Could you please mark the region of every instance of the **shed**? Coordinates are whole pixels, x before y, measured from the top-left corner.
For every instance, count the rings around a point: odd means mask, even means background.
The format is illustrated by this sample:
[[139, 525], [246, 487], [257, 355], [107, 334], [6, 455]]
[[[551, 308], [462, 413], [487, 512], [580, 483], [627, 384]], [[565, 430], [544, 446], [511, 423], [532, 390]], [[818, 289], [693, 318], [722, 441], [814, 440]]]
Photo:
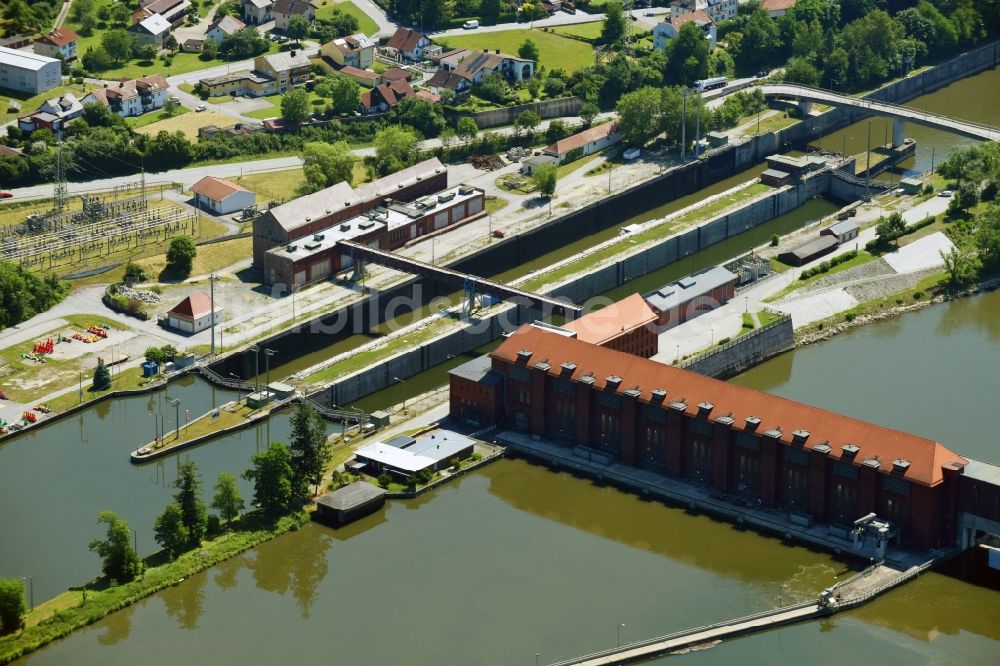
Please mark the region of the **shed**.
[[899, 184], [900, 188], [907, 194], [917, 194], [922, 189], [923, 185], [921, 181], [916, 178], [908, 177], [900, 179]]
[[290, 397], [295, 392], [295, 388], [292, 386], [283, 382], [275, 381], [267, 385], [268, 391], [273, 395], [275, 399], [280, 400]]
[[835, 237], [840, 244], [844, 243], [857, 237], [859, 233], [859, 228], [856, 222], [848, 220], [839, 221], [828, 227], [821, 230], [820, 234]]
[[317, 500], [317, 508], [314, 515], [317, 520], [321, 520], [337, 525], [343, 525], [353, 521], [376, 510], [384, 505], [386, 490], [362, 481], [357, 481], [325, 495]]
[[760, 178], [762, 183], [770, 186], [779, 187], [784, 185], [791, 181], [792, 177], [790, 173], [776, 169], [771, 169], [769, 168], [762, 172]]
[[269, 391], [265, 390], [251, 393], [247, 395], [246, 402], [247, 406], [253, 409], [258, 409], [264, 407], [270, 402], [272, 395]]
[[213, 325], [221, 323], [223, 314], [223, 308], [213, 303], [207, 293], [198, 291], [183, 300], [166, 313], [168, 326], [186, 333], [197, 333]]
[[390, 421], [390, 416], [387, 412], [380, 410], [370, 413], [370, 422], [377, 427], [383, 427], [389, 425]]
[[794, 266], [800, 266], [806, 263], [831, 252], [839, 246], [839, 244], [835, 237], [828, 235], [823, 235], [818, 238], [812, 240], [780, 254], [778, 258], [784, 263]]
[[191, 190], [195, 195], [195, 199], [198, 205], [220, 215], [224, 215], [242, 210], [256, 204], [255, 193], [231, 181], [210, 176], [206, 176], [192, 186]]
[[725, 133], [713, 131], [708, 133], [705, 138], [710, 146], [713, 148], [729, 144], [729, 135]]
[[521, 173], [527, 175], [531, 175], [537, 167], [546, 164], [558, 164], [559, 161], [557, 157], [550, 155], [544, 154], [530, 157], [521, 160]]

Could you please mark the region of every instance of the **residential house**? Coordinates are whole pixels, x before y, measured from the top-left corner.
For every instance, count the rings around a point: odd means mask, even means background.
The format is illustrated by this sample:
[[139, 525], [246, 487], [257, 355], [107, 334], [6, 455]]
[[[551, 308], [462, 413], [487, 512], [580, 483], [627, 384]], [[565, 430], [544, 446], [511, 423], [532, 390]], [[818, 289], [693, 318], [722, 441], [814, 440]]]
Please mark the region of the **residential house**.
[[24, 155], [22, 150], [2, 145], [0, 145], [0, 156], [11, 157], [23, 157]]
[[[425, 56], [425, 50], [433, 45], [430, 39], [422, 33], [408, 28], [400, 27], [394, 33], [383, 47], [387, 55], [401, 61], [421, 61]], [[433, 47], [439, 50], [441, 47]]]
[[223, 314], [223, 308], [213, 302], [209, 295], [199, 290], [183, 300], [166, 313], [166, 319], [164, 323], [169, 327], [188, 333], [196, 333], [222, 322]]
[[276, 94], [276, 82], [271, 76], [252, 70], [241, 70], [216, 77], [211, 77], [199, 80], [199, 85], [211, 97], [224, 95], [257, 97]]
[[247, 26], [244, 22], [230, 15], [224, 15], [213, 22], [206, 33], [206, 38], [211, 39], [219, 46], [225, 38], [232, 35]]
[[94, 103], [108, 107], [112, 112], [123, 117], [134, 116], [162, 108], [165, 102], [169, 85], [165, 78], [159, 74], [155, 74], [137, 79], [123, 79], [117, 83], [107, 84], [102, 88], [94, 90], [81, 100], [84, 105]]
[[183, 24], [191, 8], [191, 2], [187, 0], [143, 0], [141, 8], [132, 14], [133, 23], [139, 23], [155, 15], [160, 15], [174, 28], [178, 27]]
[[778, 18], [783, 15], [796, 4], [796, 0], [762, 0], [761, 4], [761, 8], [768, 13], [771, 18]]
[[273, 14], [274, 0], [243, 0], [242, 5], [242, 16], [244, 21], [249, 24], [258, 25], [266, 23], [272, 20]]
[[417, 77], [413, 73], [397, 67], [393, 67], [385, 71], [381, 74], [381, 81], [386, 82], [398, 80], [404, 80], [410, 82]]
[[471, 91], [472, 83], [469, 79], [443, 69], [438, 69], [432, 77], [426, 84], [434, 94], [441, 95], [443, 90], [450, 90], [457, 96], [465, 95]]
[[709, 50], [715, 50], [717, 34], [716, 25], [707, 13], [702, 10], [698, 10], [671, 16], [669, 20], [661, 22], [654, 27], [653, 32], [654, 49], [665, 50], [669, 41], [678, 35], [681, 28], [685, 23], [692, 22], [704, 32], [706, 38], [709, 42]]
[[196, 204], [218, 215], [224, 215], [243, 210], [255, 204], [255, 193], [231, 181], [210, 176], [205, 176], [191, 187], [191, 192], [195, 194]]
[[361, 113], [368, 114], [384, 112], [398, 104], [403, 98], [416, 95], [407, 80], [398, 79], [388, 82], [381, 83], [371, 90], [362, 93], [360, 100]]
[[499, 50], [493, 51], [486, 51], [458, 49], [441, 56], [439, 63], [440, 68], [466, 78], [474, 84], [480, 83], [485, 76], [494, 73], [500, 73], [511, 83], [530, 80], [534, 74], [535, 61], [501, 53]]
[[62, 131], [67, 123], [83, 114], [83, 105], [72, 92], [66, 94], [45, 101], [33, 114], [18, 119], [18, 126], [23, 132], [28, 133], [32, 132], [36, 129], [45, 128], [51, 129], [56, 136], [60, 136]]
[[611, 121], [596, 126], [555, 142], [543, 150], [543, 154], [553, 156], [561, 163], [592, 154], [616, 144], [621, 141], [622, 136], [617, 130], [617, 122]]
[[313, 1], [305, 0], [275, 0], [272, 11], [276, 29], [283, 30], [287, 29], [288, 22], [292, 16], [298, 15], [306, 17], [310, 22], [314, 21], [316, 17], [316, 6]]
[[0, 88], [37, 95], [62, 84], [60, 60], [54, 58], [4, 47], [0, 47]]
[[375, 42], [360, 32], [346, 37], [336, 38], [322, 46], [320, 51], [321, 55], [329, 58], [339, 66], [350, 66], [364, 70], [372, 67]]
[[258, 72], [273, 79], [275, 83], [276, 92], [283, 93], [306, 81], [309, 77], [311, 66], [310, 60], [301, 49], [259, 56], [254, 60], [254, 69]]
[[60, 58], [65, 61], [71, 61], [77, 59], [77, 47], [79, 36], [69, 28], [57, 28], [36, 39], [33, 46], [35, 53], [52, 58]]
[[164, 44], [172, 29], [172, 24], [159, 14], [155, 14], [140, 21], [127, 29], [131, 37], [140, 45], [151, 44], [158, 49], [164, 48]]
[[670, 4], [671, 15], [678, 15], [698, 10], [703, 11], [717, 24], [725, 20], [736, 18], [738, 11], [738, 0], [676, 0]]

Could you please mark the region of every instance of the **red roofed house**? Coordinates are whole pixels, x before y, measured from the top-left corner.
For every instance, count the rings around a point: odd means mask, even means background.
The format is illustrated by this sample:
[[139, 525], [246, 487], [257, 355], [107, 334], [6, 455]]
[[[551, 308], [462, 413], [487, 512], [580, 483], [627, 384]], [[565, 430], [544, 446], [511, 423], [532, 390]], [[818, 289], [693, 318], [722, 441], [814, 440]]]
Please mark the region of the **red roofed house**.
[[825, 524], [831, 536], [849, 544], [856, 521], [872, 512], [888, 523], [903, 543], [924, 549], [952, 545], [957, 538], [960, 477], [969, 462], [937, 442], [590, 343], [561, 334], [557, 328], [525, 325], [509, 336], [491, 355], [490, 370], [451, 382], [452, 417], [461, 419], [476, 411], [482, 425], [496, 425], [584, 453], [594, 461], [615, 462], [710, 488], [714, 492], [771, 510], [773, 519], [800, 525]]
[[634, 294], [624, 299], [564, 324], [561, 328], [575, 333], [576, 339], [603, 347], [636, 355], [645, 358], [651, 357], [658, 352], [658, 340], [656, 323], [658, 316], [640, 294]]
[[716, 24], [704, 10], [696, 10], [677, 14], [672, 14], [669, 19], [661, 22], [654, 27], [653, 32], [654, 49], [665, 50], [669, 41], [676, 37], [684, 24], [690, 22], [701, 28], [709, 42], [709, 50], [715, 50], [717, 34]]
[[167, 317], [166, 322], [169, 327], [188, 333], [197, 333], [222, 322], [223, 308], [214, 304], [208, 294], [199, 291], [192, 294], [166, 313]]
[[778, 18], [783, 15], [796, 4], [796, 0], [762, 0], [761, 4], [761, 8], [768, 13], [771, 18]]
[[414, 30], [401, 27], [390, 37], [384, 47], [387, 53], [399, 60], [419, 61], [423, 59], [425, 48], [432, 46], [431, 40], [423, 34]]
[[403, 98], [416, 95], [407, 80], [400, 79], [380, 84], [373, 89], [362, 93], [360, 97], [360, 106], [363, 114], [370, 114], [383, 112], [395, 106]]
[[80, 36], [68, 28], [56, 28], [47, 34], [39, 37], [35, 40], [33, 49], [36, 54], [54, 58], [61, 58], [66, 61], [77, 59], [77, 44]]
[[230, 181], [210, 176], [206, 176], [192, 186], [191, 190], [195, 195], [197, 204], [217, 214], [222, 215], [240, 211], [255, 204], [255, 193]]
[[610, 146], [617, 144], [622, 139], [621, 134], [616, 131], [618, 125], [614, 120], [588, 129], [556, 142], [545, 148], [542, 153], [556, 158], [561, 163], [574, 160], [580, 157], [592, 154]]

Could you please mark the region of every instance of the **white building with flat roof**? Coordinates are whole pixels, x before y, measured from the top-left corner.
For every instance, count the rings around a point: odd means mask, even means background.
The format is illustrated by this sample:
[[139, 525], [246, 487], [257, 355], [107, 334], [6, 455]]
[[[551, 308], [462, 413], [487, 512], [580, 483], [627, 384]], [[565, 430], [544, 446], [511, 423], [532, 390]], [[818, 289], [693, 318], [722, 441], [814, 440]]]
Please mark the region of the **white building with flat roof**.
[[33, 53], [0, 47], [0, 88], [36, 95], [61, 85], [61, 62], [57, 59]]

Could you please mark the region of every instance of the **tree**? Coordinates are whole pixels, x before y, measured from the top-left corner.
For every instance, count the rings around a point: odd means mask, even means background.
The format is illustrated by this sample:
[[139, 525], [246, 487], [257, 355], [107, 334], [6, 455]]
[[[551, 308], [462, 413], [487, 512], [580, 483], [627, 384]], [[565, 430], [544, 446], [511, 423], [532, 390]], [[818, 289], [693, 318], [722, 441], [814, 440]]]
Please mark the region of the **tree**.
[[952, 198], [948, 206], [948, 212], [955, 213], [962, 211], [966, 211], [976, 205], [979, 201], [979, 187], [977, 183], [968, 180], [960, 185], [954, 193]]
[[809, 60], [803, 57], [792, 57], [787, 63], [785, 69], [784, 77], [786, 81], [797, 83], [810, 86], [818, 86], [820, 81], [820, 72]]
[[732, 53], [738, 69], [752, 72], [773, 59], [782, 44], [781, 37], [777, 24], [759, 5], [755, 5], [746, 15], [740, 15], [738, 32], [730, 33], [727, 37], [728, 50]]
[[710, 77], [723, 76], [730, 78], [735, 75], [735, 63], [732, 57], [726, 49], [717, 48], [710, 53], [708, 60], [708, 73]]
[[482, 0], [480, 7], [480, 15], [484, 24], [493, 25], [498, 22], [501, 10], [501, 0]]
[[285, 35], [289, 38], [299, 42], [308, 35], [310, 28], [310, 21], [303, 15], [296, 14], [291, 16], [288, 20]]
[[171, 241], [166, 254], [167, 268], [173, 272], [182, 276], [188, 276], [192, 269], [194, 260], [197, 254], [197, 249], [192, 239], [187, 236], [178, 236]]
[[236, 483], [236, 479], [230, 474], [223, 472], [219, 476], [214, 490], [214, 494], [211, 507], [218, 511], [221, 517], [226, 521], [228, 526], [244, 507], [244, 502]]
[[837, 42], [847, 52], [849, 59], [849, 80], [854, 87], [861, 88], [885, 79], [889, 75], [890, 66], [894, 66], [898, 53], [899, 41], [903, 36], [903, 28], [884, 11], [875, 10], [850, 23], [843, 28]]
[[291, 504], [293, 471], [291, 465], [291, 455], [288, 447], [276, 442], [264, 451], [256, 454], [251, 458], [252, 467], [243, 473], [243, 478], [254, 483], [254, 503], [265, 510], [276, 511], [288, 508]]
[[156, 47], [152, 44], [145, 44], [138, 48], [138, 56], [141, 61], [147, 62], [151, 62], [156, 58], [157, 52]]
[[190, 163], [193, 158], [193, 147], [181, 131], [170, 132], [162, 129], [146, 143], [145, 157], [146, 163], [155, 165], [154, 171], [159, 171], [182, 167]]
[[561, 96], [564, 92], [566, 88], [566, 83], [563, 79], [550, 76], [544, 79], [543, 88], [546, 94], [551, 98], [555, 98]]
[[464, 140], [466, 144], [475, 139], [479, 129], [474, 119], [466, 116], [459, 119], [456, 128], [456, 132], [459, 137]]
[[158, 365], [165, 363], [167, 360], [166, 356], [162, 349], [154, 346], [150, 346], [144, 351], [144, 356], [147, 362], [154, 363]]
[[352, 183], [353, 177], [353, 170], [357, 159], [347, 142], [340, 141], [335, 143], [315, 142], [309, 142], [303, 145], [303, 170], [305, 178], [304, 189], [313, 192], [333, 185], [340, 182]]
[[110, 55], [101, 47], [89, 48], [82, 58], [81, 61], [84, 67], [87, 71], [97, 73], [111, 68], [114, 64]]
[[105, 32], [101, 38], [101, 45], [115, 64], [121, 64], [128, 61], [132, 56], [132, 50], [133, 46], [131, 37], [126, 30], [119, 28], [115, 28]]
[[537, 63], [539, 60], [539, 50], [533, 41], [529, 38], [524, 41], [520, 46], [518, 50], [518, 56], [521, 58], [534, 61]]
[[174, 558], [187, 548], [190, 538], [188, 530], [184, 525], [182, 511], [176, 503], [170, 503], [165, 508], [162, 514], [156, 518], [154, 529], [154, 537], [156, 541], [163, 549], [167, 551], [170, 557]]
[[174, 496], [174, 500], [180, 509], [182, 518], [182, 522], [187, 531], [189, 547], [198, 547], [205, 534], [207, 521], [207, 513], [205, 504], [199, 495], [201, 483], [196, 465], [192, 461], [181, 463], [178, 473], [178, 477], [174, 483], [177, 492]]
[[102, 571], [108, 578], [120, 582], [129, 582], [141, 573], [145, 567], [132, 546], [133, 536], [127, 522], [110, 511], [103, 511], [98, 515], [97, 522], [106, 526], [106, 536], [105, 540], [95, 539], [88, 545], [90, 550], [97, 553], [102, 559]]
[[110, 20], [114, 25], [123, 26], [127, 26], [131, 19], [131, 13], [125, 3], [119, 2], [113, 4], [110, 9]]
[[248, 26], [224, 38], [219, 47], [219, 52], [223, 55], [234, 60], [250, 58], [266, 52], [269, 48], [269, 42], [261, 36], [255, 27]]
[[545, 131], [545, 137], [547, 142], [551, 144], [572, 134], [572, 130], [561, 120], [551, 120]]
[[538, 165], [532, 172], [531, 177], [531, 182], [538, 190], [541, 195], [550, 199], [555, 193], [557, 182], [557, 168], [555, 164], [551, 163]]
[[281, 101], [281, 109], [282, 117], [286, 120], [293, 123], [299, 123], [307, 119], [310, 115], [309, 100], [309, 93], [303, 88], [298, 88], [286, 94], [285, 94]]
[[327, 441], [325, 424], [317, 412], [306, 403], [302, 403], [291, 419], [292, 430], [290, 439], [291, 463], [293, 471], [292, 484], [293, 498], [297, 501], [305, 501], [309, 496], [308, 485], [318, 486], [321, 480], [330, 457], [330, 447]]
[[420, 0], [420, 10], [424, 29], [432, 31], [438, 28], [440, 23], [443, 23], [446, 18], [446, 5], [444, 0]]
[[510, 88], [504, 76], [498, 72], [494, 72], [483, 77], [481, 83], [474, 87], [474, 91], [477, 96], [500, 104], [505, 103], [510, 94]]
[[212, 39], [206, 39], [203, 44], [201, 53], [199, 57], [202, 60], [208, 61], [217, 58], [219, 51], [219, 45]]
[[26, 611], [24, 582], [18, 579], [6, 579], [0, 578], [0, 635], [14, 632], [22, 626], [23, 617]]
[[95, 4], [94, 0], [76, 0], [70, 9], [69, 14], [70, 19], [74, 22], [79, 23], [83, 17], [93, 14], [95, 9]]
[[978, 259], [974, 253], [954, 246], [949, 253], [939, 252], [948, 275], [948, 283], [952, 288], [961, 289], [969, 287], [976, 281], [980, 267]]
[[529, 109], [519, 114], [515, 119], [515, 129], [529, 133], [533, 132], [540, 124], [542, 120], [538, 113]]
[[876, 226], [876, 240], [878, 245], [885, 247], [896, 240], [905, 233], [906, 225], [902, 215], [897, 211], [887, 218], [883, 218]]
[[444, 118], [441, 106], [415, 97], [404, 97], [397, 105], [391, 108], [385, 117], [385, 121], [390, 124], [409, 125], [424, 137], [429, 138], [438, 136], [447, 124]]
[[164, 101], [163, 108], [164, 115], [171, 117], [176, 114], [180, 106], [179, 101], [175, 100], [171, 98], [169, 98]]
[[359, 104], [360, 86], [354, 81], [344, 76], [334, 76], [323, 80], [314, 89], [317, 94], [331, 101], [330, 107], [334, 113], [341, 114], [351, 113], [357, 110]]
[[413, 131], [402, 126], [392, 125], [376, 132], [374, 139], [375, 150], [374, 165], [376, 172], [381, 176], [393, 173], [412, 164], [416, 153], [417, 143], [417, 138]]
[[617, 105], [618, 117], [618, 129], [626, 143], [636, 146], [641, 146], [660, 133], [662, 116], [661, 95], [660, 91], [652, 87], [645, 87], [622, 96]]
[[605, 18], [601, 33], [600, 42], [606, 44], [612, 44], [617, 42], [624, 37], [626, 25], [626, 20], [621, 2], [617, 0], [612, 0], [605, 5]]
[[111, 378], [110, 373], [107, 367], [103, 362], [103, 360], [99, 359], [94, 371], [92, 383], [92, 389], [95, 391], [101, 391], [109, 389], [111, 386]]
[[587, 102], [580, 108], [580, 116], [584, 125], [589, 127], [592, 123], [594, 119], [599, 113], [599, 109], [597, 105], [591, 102]]
[[690, 85], [697, 80], [707, 78], [708, 74], [709, 46], [702, 29], [693, 22], [689, 22], [683, 24], [676, 37], [669, 41], [669, 45], [664, 78], [667, 83]]

